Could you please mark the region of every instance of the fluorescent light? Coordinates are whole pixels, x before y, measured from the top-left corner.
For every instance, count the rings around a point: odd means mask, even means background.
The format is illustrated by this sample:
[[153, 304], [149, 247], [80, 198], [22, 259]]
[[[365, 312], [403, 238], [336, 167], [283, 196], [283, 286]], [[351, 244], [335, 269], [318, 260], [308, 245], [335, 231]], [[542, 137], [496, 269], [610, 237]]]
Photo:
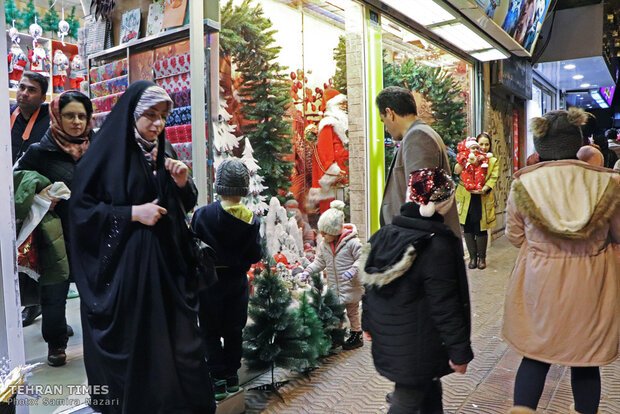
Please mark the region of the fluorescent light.
[[473, 53], [470, 55], [480, 61], [485, 61], [498, 60], [505, 59], [509, 57], [501, 51], [496, 49], [490, 49], [490, 50], [479, 52]]
[[455, 23], [432, 27], [430, 30], [461, 49], [465, 51], [470, 51], [487, 49], [491, 49], [494, 47], [480, 36], [462, 23]]
[[585, 88], [592, 86], [588, 83], [582, 83], [580, 86], [580, 87]]
[[576, 65], [572, 64], [568, 64], [564, 66], [564, 69], [571, 70], [571, 69], [575, 69], [576, 67]]
[[382, 0], [382, 2], [422, 25], [425, 26], [444, 22], [457, 19], [455, 16], [437, 4], [432, 0], [416, 0], [414, 6], [409, 2], [401, 0]]
[[578, 74], [579, 75], [574, 75], [572, 78], [575, 80], [580, 80], [584, 78], [584, 75]]

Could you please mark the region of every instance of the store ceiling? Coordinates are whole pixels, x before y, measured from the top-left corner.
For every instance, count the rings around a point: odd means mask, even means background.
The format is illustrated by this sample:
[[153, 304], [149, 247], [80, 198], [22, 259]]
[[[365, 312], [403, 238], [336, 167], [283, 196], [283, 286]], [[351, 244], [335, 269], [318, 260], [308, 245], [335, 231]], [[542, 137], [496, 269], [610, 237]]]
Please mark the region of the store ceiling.
[[535, 70], [540, 73], [554, 85], [558, 85], [560, 89], [567, 91], [580, 90], [586, 90], [590, 88], [598, 88], [616, 85], [602, 56], [585, 58], [541, 63], [536, 65]]
[[[56, 0], [54, 7], [59, 11], [63, 6], [66, 10], [70, 10], [74, 6], [76, 6], [76, 15], [80, 17], [84, 16], [83, 9], [84, 5], [88, 8], [90, 4], [90, 0]], [[35, 6], [47, 9], [49, 6], [49, 0], [34, 0]]]

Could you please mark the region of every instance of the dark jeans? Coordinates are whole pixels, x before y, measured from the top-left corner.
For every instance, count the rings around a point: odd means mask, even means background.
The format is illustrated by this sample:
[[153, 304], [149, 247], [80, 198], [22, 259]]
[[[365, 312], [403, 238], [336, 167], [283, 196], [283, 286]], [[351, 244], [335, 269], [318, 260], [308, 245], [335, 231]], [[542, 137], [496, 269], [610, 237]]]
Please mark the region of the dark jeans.
[[200, 304], [199, 315], [200, 327], [205, 339], [208, 366], [212, 377], [219, 379], [235, 374], [241, 366], [242, 348], [242, 333], [247, 321], [249, 292], [246, 274], [237, 272], [234, 274], [218, 269], [218, 282], [200, 294]]
[[423, 381], [415, 385], [406, 385], [396, 384], [392, 398], [392, 402], [388, 414], [443, 414], [442, 397], [442, 386], [439, 378]]
[[59, 348], [66, 347], [68, 339], [67, 332], [67, 325], [65, 313], [66, 307], [66, 299], [69, 287], [69, 281], [48, 285], [44, 285], [40, 286], [40, 298], [42, 310], [42, 335], [50, 348]]
[[[514, 405], [526, 406], [536, 411], [538, 403], [544, 389], [545, 381], [550, 365], [546, 363], [524, 357], [518, 370], [515, 382], [514, 397]], [[571, 384], [575, 405], [575, 410], [580, 413], [587, 414], [597, 414], [599, 405], [601, 390], [600, 373], [598, 367], [571, 367]]]

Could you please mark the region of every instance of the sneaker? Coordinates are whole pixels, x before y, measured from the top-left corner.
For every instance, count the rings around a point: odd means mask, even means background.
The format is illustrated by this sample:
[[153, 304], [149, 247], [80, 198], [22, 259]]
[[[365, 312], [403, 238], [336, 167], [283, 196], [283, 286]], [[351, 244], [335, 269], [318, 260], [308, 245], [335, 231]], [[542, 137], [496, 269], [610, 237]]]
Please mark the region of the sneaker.
[[65, 347], [48, 347], [48, 364], [54, 367], [61, 366], [66, 364], [66, 358]]
[[363, 342], [362, 333], [361, 331], [354, 331], [344, 344], [343, 346], [343, 350], [350, 350], [358, 348], [363, 346]]
[[220, 401], [226, 398], [227, 396], [227, 392], [226, 388], [227, 383], [226, 379], [221, 379], [213, 378], [214, 397], [216, 401]]
[[239, 386], [239, 379], [238, 375], [234, 374], [235, 375], [228, 376], [226, 379], [226, 391], [229, 393], [234, 393], [238, 391], [239, 391], [240, 387]]

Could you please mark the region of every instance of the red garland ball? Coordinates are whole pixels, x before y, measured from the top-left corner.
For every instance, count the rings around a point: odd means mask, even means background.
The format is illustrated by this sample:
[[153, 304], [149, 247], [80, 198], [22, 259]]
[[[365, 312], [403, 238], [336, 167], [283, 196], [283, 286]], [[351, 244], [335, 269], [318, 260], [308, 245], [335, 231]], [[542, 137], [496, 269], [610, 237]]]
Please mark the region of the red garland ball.
[[295, 72], [291, 72], [290, 75], [291, 79], [294, 80], [296, 79], [296, 75]]

